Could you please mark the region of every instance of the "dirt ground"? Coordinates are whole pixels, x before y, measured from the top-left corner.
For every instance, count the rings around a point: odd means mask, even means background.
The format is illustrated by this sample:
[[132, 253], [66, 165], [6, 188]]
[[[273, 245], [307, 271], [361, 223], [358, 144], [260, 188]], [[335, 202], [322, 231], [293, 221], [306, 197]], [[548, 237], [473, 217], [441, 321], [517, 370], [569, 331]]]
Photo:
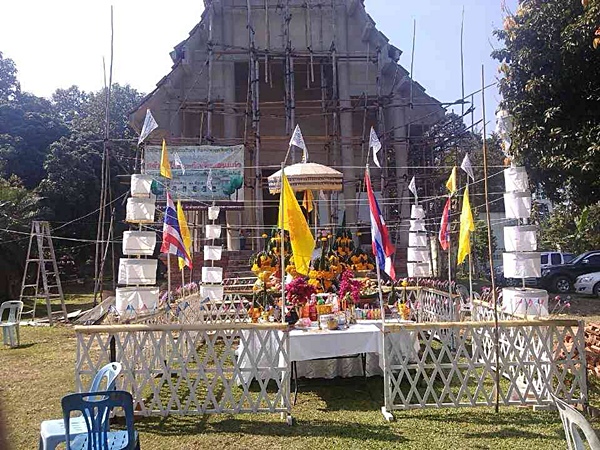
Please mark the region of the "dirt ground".
[[565, 317], [585, 320], [586, 323], [596, 322], [600, 323], [600, 298], [588, 296], [584, 296], [571, 294], [567, 296], [565, 295], [561, 295], [561, 299], [565, 300], [566, 299], [571, 306], [561, 310], [560, 307], [556, 307], [557, 302], [555, 294], [550, 294], [549, 305], [549, 310], [551, 314], [560, 317]]

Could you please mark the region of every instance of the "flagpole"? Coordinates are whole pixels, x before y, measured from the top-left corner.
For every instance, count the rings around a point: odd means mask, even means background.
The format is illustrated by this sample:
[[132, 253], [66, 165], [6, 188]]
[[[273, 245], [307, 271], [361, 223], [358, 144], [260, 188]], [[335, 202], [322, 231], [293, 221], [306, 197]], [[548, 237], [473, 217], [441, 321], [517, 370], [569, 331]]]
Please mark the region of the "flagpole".
[[281, 319], [282, 323], [285, 323], [285, 258], [284, 254], [285, 250], [284, 239], [284, 230], [285, 226], [284, 221], [285, 217], [284, 210], [284, 202], [285, 200], [283, 191], [284, 183], [284, 168], [291, 148], [290, 144], [288, 151], [284, 160], [281, 164], [280, 191], [280, 201], [281, 205], [279, 213], [280, 214], [281, 222], [280, 234], [281, 242], [280, 259], [281, 257], [281, 301]]
[[[472, 306], [473, 294], [472, 263], [472, 233], [469, 233], [469, 242], [468, 265], [469, 287], [469, 302]], [[467, 182], [466, 186], [468, 189], [469, 185], [469, 177], [467, 174]]]
[[[382, 327], [381, 332], [381, 343], [383, 351], [382, 354], [382, 361], [384, 369], [383, 373], [384, 381], [384, 386], [387, 388], [389, 381], [388, 371], [384, 368], [388, 367], [386, 363], [385, 340], [385, 310], [382, 289], [379, 259], [376, 254], [375, 256], [377, 279], [378, 293], [380, 306]], [[384, 394], [384, 405], [382, 408], [382, 412], [385, 416], [389, 410], [388, 406], [388, 396]], [[370, 181], [370, 175], [369, 166], [367, 162], [366, 167], [366, 174]], [[375, 237], [371, 236], [372, 240]]]
[[184, 298], [185, 296], [184, 286], [185, 284], [184, 267], [181, 268], [182, 287], [182, 291]]
[[170, 267], [171, 265], [170, 260], [171, 262], [170, 252], [167, 252], [167, 284], [168, 282], [167, 289], [167, 301], [169, 302], [171, 298], [171, 274]]
[[[484, 187], [486, 210], [486, 216], [488, 240], [488, 255], [490, 267], [490, 275], [491, 281], [492, 297], [494, 304], [494, 330], [495, 364], [496, 368], [495, 373], [496, 396], [495, 401], [495, 413], [499, 412], [500, 381], [499, 358], [499, 336], [498, 313], [498, 308], [492, 251], [491, 242], [492, 238], [490, 210], [489, 205], [488, 188], [487, 154], [486, 131], [485, 104], [485, 89], [482, 89], [482, 100], [483, 134], [483, 146], [482, 150], [483, 156], [484, 182]], [[482, 65], [481, 72], [482, 86], [485, 86], [484, 65]]]
[[[452, 202], [450, 202], [449, 210], [448, 215], [448, 271], [448, 288], [450, 308], [452, 312], [452, 321], [455, 321], [455, 315], [454, 306], [452, 300], [452, 287], [451, 283], [452, 281], [451, 258], [451, 206]], [[449, 198], [453, 197], [450, 193]]]

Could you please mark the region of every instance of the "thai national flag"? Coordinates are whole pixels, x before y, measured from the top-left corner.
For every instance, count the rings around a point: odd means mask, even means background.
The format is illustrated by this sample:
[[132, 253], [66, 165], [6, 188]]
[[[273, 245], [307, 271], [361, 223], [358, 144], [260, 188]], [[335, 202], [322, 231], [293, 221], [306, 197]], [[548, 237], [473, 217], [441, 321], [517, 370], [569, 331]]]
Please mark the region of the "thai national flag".
[[443, 210], [438, 239], [443, 250], [448, 250], [450, 237], [449, 235], [450, 215], [451, 199], [449, 196]]
[[170, 253], [182, 258], [190, 268], [190, 257], [186, 249], [182, 238], [176, 210], [172, 199], [169, 193], [167, 193], [167, 199], [166, 208], [164, 216], [163, 229], [162, 244], [160, 249], [161, 253]]
[[395, 271], [392, 262], [392, 256], [396, 251], [390, 240], [388, 230], [386, 226], [377, 201], [373, 192], [370, 177], [368, 171], [365, 174], [366, 187], [369, 203], [371, 224], [372, 246], [372, 250], [375, 257], [380, 268], [384, 270], [394, 281], [395, 279]]

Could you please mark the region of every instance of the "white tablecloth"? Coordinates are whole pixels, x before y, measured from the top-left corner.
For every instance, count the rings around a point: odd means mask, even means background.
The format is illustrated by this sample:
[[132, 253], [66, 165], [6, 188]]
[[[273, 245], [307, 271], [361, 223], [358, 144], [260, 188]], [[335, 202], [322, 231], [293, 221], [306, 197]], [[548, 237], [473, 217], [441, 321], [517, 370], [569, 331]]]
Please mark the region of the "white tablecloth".
[[[367, 354], [366, 367], [367, 376], [381, 375], [383, 368], [383, 338], [380, 321], [362, 321], [344, 330], [319, 330], [315, 328], [306, 331], [294, 329], [289, 332], [290, 352], [290, 360], [297, 363], [298, 377], [315, 378], [325, 378], [363, 376], [363, 372], [361, 358], [334, 359], [316, 360], [322, 358], [333, 358], [364, 353]], [[408, 333], [409, 339], [404, 336], [399, 345], [402, 355], [412, 361], [417, 359], [419, 344], [415, 333]], [[259, 343], [255, 340], [250, 342], [248, 352], [259, 352]], [[242, 368], [249, 365], [249, 359], [247, 356], [241, 363]], [[389, 335], [385, 339], [401, 339], [398, 335], [393, 336]], [[240, 347], [238, 354], [243, 353]]]
[[317, 328], [312, 328], [307, 331], [295, 329], [290, 331], [290, 361], [302, 361], [323, 358], [330, 358], [355, 354], [360, 353], [379, 353], [382, 345], [382, 338], [380, 329], [374, 324], [355, 324], [344, 330], [320, 330]]

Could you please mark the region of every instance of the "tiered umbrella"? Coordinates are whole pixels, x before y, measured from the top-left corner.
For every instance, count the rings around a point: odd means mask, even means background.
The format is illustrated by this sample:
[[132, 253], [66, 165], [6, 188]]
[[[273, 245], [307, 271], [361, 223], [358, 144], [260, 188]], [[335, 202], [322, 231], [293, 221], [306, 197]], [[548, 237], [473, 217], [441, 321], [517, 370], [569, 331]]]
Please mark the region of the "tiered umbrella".
[[[285, 167], [285, 174], [291, 186], [294, 191], [316, 190], [327, 191], [342, 191], [342, 173], [327, 166], [315, 163], [298, 163]], [[272, 195], [281, 191], [281, 169], [268, 177], [269, 190]]]

